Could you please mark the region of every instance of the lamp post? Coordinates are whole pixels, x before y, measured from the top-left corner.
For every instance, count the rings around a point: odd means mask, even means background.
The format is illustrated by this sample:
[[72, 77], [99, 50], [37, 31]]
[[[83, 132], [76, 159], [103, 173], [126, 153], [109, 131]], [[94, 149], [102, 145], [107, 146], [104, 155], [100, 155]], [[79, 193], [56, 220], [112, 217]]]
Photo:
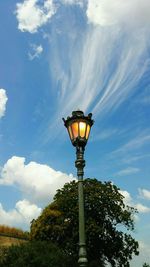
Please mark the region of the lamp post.
[[66, 121], [63, 117], [64, 124], [67, 129], [72, 143], [76, 148], [76, 156], [75, 167], [77, 168], [78, 184], [78, 190], [79, 212], [79, 258], [78, 262], [80, 267], [87, 267], [87, 254], [86, 250], [85, 231], [85, 227], [84, 208], [84, 204], [83, 185], [83, 181], [85, 162], [84, 157], [84, 153], [85, 147], [89, 137], [91, 126], [92, 126], [94, 122], [92, 119], [92, 113], [89, 113], [86, 117], [83, 112], [79, 110], [77, 111], [73, 111], [72, 113], [72, 117], [67, 117]]

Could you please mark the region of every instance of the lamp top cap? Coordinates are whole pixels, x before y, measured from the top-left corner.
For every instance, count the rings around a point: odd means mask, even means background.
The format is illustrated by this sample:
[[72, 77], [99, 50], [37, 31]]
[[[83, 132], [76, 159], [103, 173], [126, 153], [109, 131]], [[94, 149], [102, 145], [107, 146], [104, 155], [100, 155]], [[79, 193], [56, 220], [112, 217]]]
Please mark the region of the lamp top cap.
[[92, 115], [92, 113], [89, 113], [88, 116], [85, 116], [83, 111], [82, 111], [78, 109], [78, 110], [72, 112], [72, 117], [86, 117], [90, 119], [91, 119]]
[[84, 115], [83, 111], [79, 110], [75, 111], [73, 111], [72, 114], [73, 117], [77, 117], [75, 116], [79, 117], [83, 117]]
[[[72, 117], [86, 117], [84, 114], [84, 112], [78, 109], [78, 110], [72, 112]], [[87, 117], [90, 119], [91, 119], [92, 115], [92, 113], [89, 113]]]
[[90, 124], [92, 126], [94, 122], [94, 120], [92, 120], [92, 113], [90, 113], [86, 116], [85, 116], [83, 111], [79, 110], [75, 110], [77, 111], [72, 111], [72, 116], [70, 117], [68, 116], [66, 120], [63, 118], [64, 123], [67, 128], [68, 123], [73, 120], [80, 119], [87, 120]]

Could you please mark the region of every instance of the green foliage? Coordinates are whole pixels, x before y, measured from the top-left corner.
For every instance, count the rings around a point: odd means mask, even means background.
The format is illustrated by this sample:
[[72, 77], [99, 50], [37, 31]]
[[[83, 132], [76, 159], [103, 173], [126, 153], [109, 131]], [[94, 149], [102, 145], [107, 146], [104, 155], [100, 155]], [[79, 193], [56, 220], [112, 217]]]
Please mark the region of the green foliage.
[[[87, 247], [88, 259], [91, 266], [104, 266], [105, 262], [109, 262], [113, 267], [122, 267], [120, 266], [128, 267], [133, 254], [138, 255], [138, 242], [136, 242], [128, 232], [134, 229], [133, 215], [137, 211], [133, 208], [125, 205], [123, 201], [124, 197], [120, 193], [118, 188], [110, 182], [103, 183], [94, 179], [86, 179], [84, 182], [85, 208], [86, 233], [87, 239]], [[78, 256], [78, 186], [77, 182], [74, 181], [67, 184], [60, 190], [58, 190], [52, 203], [44, 209], [41, 215], [37, 220], [33, 220], [31, 227], [31, 240], [48, 240], [54, 242], [67, 253], [66, 254], [71, 255], [76, 263]], [[127, 231], [123, 231], [119, 230], [119, 226], [124, 227]]]
[[150, 265], [146, 263], [145, 264], [144, 262], [143, 267], [150, 267]]
[[72, 266], [77, 267], [76, 263], [72, 261], [71, 257], [65, 255], [65, 253], [55, 245], [45, 241], [38, 241], [36, 242], [28, 242], [19, 246], [11, 246], [11, 247], [7, 249], [3, 249], [3, 253], [0, 258], [0, 267], [39, 267], [68, 267]]

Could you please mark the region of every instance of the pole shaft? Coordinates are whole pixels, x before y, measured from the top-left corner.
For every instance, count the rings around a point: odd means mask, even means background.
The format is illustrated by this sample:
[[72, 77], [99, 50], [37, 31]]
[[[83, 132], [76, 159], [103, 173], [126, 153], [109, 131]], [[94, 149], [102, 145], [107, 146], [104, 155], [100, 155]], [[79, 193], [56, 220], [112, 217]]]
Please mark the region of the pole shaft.
[[84, 148], [82, 147], [77, 147], [76, 150], [76, 154], [77, 158], [75, 163], [76, 169], [77, 167], [78, 185], [78, 192], [79, 210], [79, 258], [78, 262], [80, 267], [87, 267], [87, 254], [86, 250], [85, 231], [85, 225], [84, 206], [84, 202], [83, 183], [83, 179], [85, 163], [84, 156]]

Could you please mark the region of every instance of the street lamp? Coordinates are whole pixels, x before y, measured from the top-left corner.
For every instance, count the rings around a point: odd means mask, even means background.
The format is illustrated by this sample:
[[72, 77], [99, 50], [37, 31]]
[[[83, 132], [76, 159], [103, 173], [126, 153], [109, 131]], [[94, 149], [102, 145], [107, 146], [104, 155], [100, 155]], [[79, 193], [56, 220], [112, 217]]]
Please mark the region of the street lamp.
[[72, 143], [76, 148], [76, 156], [75, 167], [77, 168], [78, 184], [78, 189], [79, 211], [79, 258], [78, 262], [80, 267], [86, 267], [87, 265], [87, 254], [86, 249], [85, 232], [85, 228], [84, 209], [84, 205], [83, 184], [83, 179], [85, 163], [84, 157], [84, 153], [85, 147], [89, 137], [91, 126], [92, 126], [94, 122], [92, 119], [92, 113], [89, 113], [86, 117], [83, 112], [79, 110], [77, 111], [73, 111], [71, 117], [67, 117], [66, 121], [63, 117], [64, 124], [67, 129]]

